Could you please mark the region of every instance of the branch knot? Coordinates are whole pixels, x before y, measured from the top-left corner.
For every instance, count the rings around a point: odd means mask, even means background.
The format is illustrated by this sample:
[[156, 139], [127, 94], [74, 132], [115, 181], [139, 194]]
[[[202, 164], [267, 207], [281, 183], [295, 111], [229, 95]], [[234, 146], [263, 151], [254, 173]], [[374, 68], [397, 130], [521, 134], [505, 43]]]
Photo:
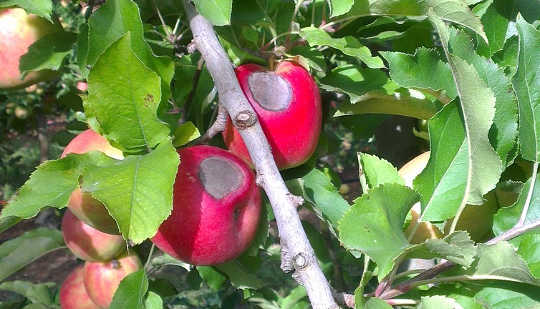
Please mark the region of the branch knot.
[[248, 110], [241, 110], [236, 116], [234, 120], [234, 124], [237, 129], [241, 130], [246, 129], [252, 126], [257, 122], [257, 118], [255, 114], [252, 111]]

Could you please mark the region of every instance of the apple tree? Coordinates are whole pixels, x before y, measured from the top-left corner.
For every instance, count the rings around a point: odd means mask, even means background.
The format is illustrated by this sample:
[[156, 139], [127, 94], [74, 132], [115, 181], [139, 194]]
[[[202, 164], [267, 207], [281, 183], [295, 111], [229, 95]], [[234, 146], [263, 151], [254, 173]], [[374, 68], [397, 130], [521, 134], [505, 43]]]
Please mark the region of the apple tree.
[[[46, 214], [63, 217], [61, 227], [37, 227], [0, 244], [0, 289], [20, 294], [0, 304], [17, 308], [341, 308], [534, 308], [540, 306], [540, 182], [536, 183], [540, 158], [540, 47], [540, 1], [534, 0], [65, 0], [0, 0], [0, 196], [1, 200], [0, 233]], [[18, 271], [49, 252], [66, 247], [82, 261], [60, 285], [8, 279]], [[33, 156], [19, 139], [29, 132], [40, 142]], [[392, 130], [383, 134], [381, 128], [390, 124]]]

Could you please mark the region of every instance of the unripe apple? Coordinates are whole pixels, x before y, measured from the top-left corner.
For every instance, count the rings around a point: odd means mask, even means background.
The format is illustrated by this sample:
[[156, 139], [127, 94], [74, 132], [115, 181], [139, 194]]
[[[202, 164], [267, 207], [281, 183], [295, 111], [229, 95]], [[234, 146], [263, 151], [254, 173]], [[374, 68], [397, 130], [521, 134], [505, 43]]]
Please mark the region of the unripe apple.
[[[236, 70], [236, 75], [243, 91], [257, 115], [263, 130], [268, 140], [278, 168], [285, 169], [297, 166], [305, 162], [313, 153], [317, 145], [321, 129], [322, 114], [320, 97], [318, 88], [312, 77], [302, 66], [292, 62], [285, 61], [278, 64], [275, 71], [269, 71], [258, 65], [250, 64], [239, 66]], [[252, 165], [248, 151], [239, 133], [229, 118], [223, 135], [225, 142], [230, 151]]]
[[174, 257], [195, 265], [212, 265], [222, 263], [237, 257], [247, 248], [255, 235], [260, 215], [261, 199], [260, 192], [255, 183], [255, 175], [241, 159], [222, 149], [210, 146], [194, 146], [178, 150], [181, 160], [174, 186], [173, 203], [173, 210], [170, 216], [160, 227], [157, 233], [152, 240], [157, 247]]
[[[410, 242], [414, 244], [421, 243], [428, 239], [441, 238], [443, 235], [441, 231], [435, 226], [429, 222], [419, 222], [419, 216], [421, 212], [421, 206], [419, 202], [410, 209], [411, 220], [405, 232], [406, 236], [410, 238]], [[412, 188], [414, 179], [419, 175], [426, 166], [431, 152], [428, 151], [414, 158], [399, 169], [399, 174], [404, 180], [406, 185]], [[410, 236], [414, 231], [414, 236]]]
[[[103, 232], [111, 234], [118, 234], [118, 228], [116, 223], [102, 203], [92, 198], [90, 194], [82, 192], [80, 188], [76, 188], [71, 195], [68, 204], [68, 208], [72, 211], [74, 215], [87, 224]], [[61, 156], [64, 157], [70, 153], [81, 154], [91, 151], [100, 151], [113, 158], [118, 159], [123, 159], [123, 155], [121, 151], [111, 146], [106, 139], [90, 129], [88, 129], [75, 137], [65, 148]]]
[[90, 298], [88, 294], [84, 285], [84, 273], [83, 266], [79, 266], [72, 271], [65, 280], [62, 284], [59, 295], [61, 308], [64, 309], [100, 309], [100, 307], [93, 302]]
[[65, 243], [74, 255], [86, 261], [105, 261], [113, 259], [123, 252], [127, 246], [122, 236], [104, 233], [86, 224], [73, 215], [71, 211], [67, 210], [64, 215], [61, 228]]
[[6, 9], [0, 9], [0, 89], [25, 87], [48, 78], [53, 75], [52, 71], [42, 70], [44, 71], [30, 72], [24, 79], [21, 79], [21, 73], [19, 70], [20, 57], [28, 51], [29, 46], [46, 34], [59, 30], [57, 26], [36, 15], [26, 13], [22, 8], [8, 8]]
[[84, 284], [89, 295], [93, 302], [102, 308], [108, 308], [121, 281], [128, 275], [138, 270], [142, 267], [141, 263], [137, 255], [132, 253], [107, 262], [86, 262], [84, 266]]

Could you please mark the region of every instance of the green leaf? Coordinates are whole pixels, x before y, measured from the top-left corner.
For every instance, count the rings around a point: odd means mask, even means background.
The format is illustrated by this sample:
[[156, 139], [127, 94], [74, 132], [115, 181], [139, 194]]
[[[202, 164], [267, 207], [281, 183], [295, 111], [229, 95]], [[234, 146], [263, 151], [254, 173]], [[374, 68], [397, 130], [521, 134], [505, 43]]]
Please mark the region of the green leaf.
[[385, 184], [377, 187], [355, 200], [355, 203], [339, 222], [339, 239], [348, 250], [359, 251], [371, 257], [379, 267], [379, 279], [385, 277], [393, 267], [393, 260], [401, 254], [409, 245], [402, 229], [406, 216], [412, 205], [418, 201], [418, 194], [407, 187], [396, 184]]
[[229, 25], [230, 23], [232, 8], [232, 0], [194, 0], [194, 2], [198, 12], [210, 21], [213, 25], [220, 26]]
[[393, 183], [401, 185], [405, 185], [404, 181], [398, 173], [397, 169], [389, 162], [385, 160], [369, 154], [363, 153], [358, 153], [358, 157], [359, 163], [363, 168], [364, 173], [366, 177], [367, 182], [370, 189], [386, 183]]
[[261, 288], [267, 284], [259, 278], [250, 268], [248, 263], [252, 260], [256, 260], [256, 257], [248, 257], [244, 256], [244, 257], [237, 259], [231, 261], [223, 264], [216, 265], [215, 267], [221, 272], [227, 275], [233, 286], [242, 289], [257, 289]]
[[112, 145], [126, 152], [135, 153], [147, 150], [168, 139], [169, 128], [157, 118], [157, 111], [161, 96], [159, 76], [147, 68], [131, 50], [131, 35], [128, 33], [109, 48], [101, 57], [89, 74], [88, 83], [88, 90], [89, 94], [87, 100], [84, 104], [85, 112], [92, 127], [98, 131], [110, 141]]
[[529, 269], [535, 278], [540, 279], [540, 234], [536, 233], [528, 233], [523, 235], [517, 253], [525, 260], [528, 265]]
[[458, 303], [453, 299], [448, 297], [442, 296], [431, 296], [427, 297], [422, 297], [420, 302], [417, 307], [419, 309], [451, 309], [458, 308], [460, 307]]
[[478, 50], [479, 54], [488, 58], [489, 58], [498, 51], [502, 50], [506, 40], [506, 35], [509, 22], [515, 15], [514, 2], [505, 0], [495, 0], [487, 9], [487, 10], [481, 19], [489, 44], [482, 40], [478, 42]]
[[383, 300], [379, 298], [374, 297], [370, 297], [364, 305], [364, 308], [367, 309], [389, 309], [394, 308], [391, 306]]
[[480, 244], [478, 247], [478, 260], [476, 266], [466, 271], [457, 271], [468, 279], [466, 280], [498, 280], [518, 282], [538, 286], [540, 286], [540, 282], [533, 277], [528, 268], [526, 263], [516, 252], [513, 246], [507, 242], [503, 241], [493, 245], [488, 245]]
[[495, 115], [493, 120], [493, 124], [489, 132], [489, 138], [491, 143], [497, 152], [505, 167], [512, 162], [515, 156], [518, 131], [518, 112], [517, 101], [512, 90], [512, 85], [510, 79], [505, 75], [504, 70], [498, 67], [492, 60], [484, 58], [476, 54], [470, 37], [464, 32], [451, 29], [450, 34], [450, 45], [453, 54], [473, 65], [479, 76], [493, 92], [496, 98], [495, 107]]
[[426, 99], [419, 99], [412, 96], [405, 92], [400, 92], [399, 96], [383, 94], [378, 91], [372, 91], [361, 96], [359, 101], [354, 104], [340, 104], [337, 111], [333, 117], [339, 117], [351, 115], [376, 114], [393, 115], [399, 115], [423, 119], [428, 119], [432, 117], [442, 108], [442, 104], [438, 101], [433, 101]]
[[92, 196], [104, 204], [113, 218], [115, 219], [124, 238], [134, 242], [139, 243], [154, 235], [162, 222], [170, 215], [172, 208], [172, 201], [173, 187], [179, 163], [179, 157], [175, 149], [169, 141], [161, 144], [153, 151], [145, 155], [128, 156], [124, 160], [99, 168], [88, 169], [83, 175], [82, 191], [90, 192]]
[[[529, 179], [522, 187], [518, 200], [513, 205], [499, 209], [494, 217], [493, 228], [494, 235], [499, 235], [513, 227], [518, 222], [527, 199], [527, 196], [531, 186], [531, 179]], [[525, 219], [524, 224], [532, 223], [540, 219], [540, 177], [538, 174], [534, 183], [533, 193], [532, 193], [528, 210]], [[511, 242], [515, 244], [519, 243], [521, 236], [511, 241]]]
[[320, 88], [332, 92], [344, 93], [348, 95], [352, 103], [356, 103], [362, 100], [362, 95], [371, 90], [380, 89], [387, 83], [388, 79], [385, 73], [380, 70], [370, 69], [366, 69], [352, 65], [344, 65], [333, 69], [329, 74], [320, 81]]
[[448, 47], [450, 34], [447, 25], [437, 16], [430, 14], [430, 19], [434, 24], [440, 38], [453, 74], [460, 102], [466, 134], [466, 142], [468, 146], [468, 171], [466, 179], [467, 187], [464, 199], [458, 211], [458, 216], [467, 203], [477, 205], [483, 204], [482, 196], [494, 188], [499, 179], [502, 172], [502, 163], [489, 141], [489, 133], [495, 113], [495, 103], [496, 99], [493, 92], [483, 81], [474, 67], [459, 57], [450, 53]]
[[21, 219], [17, 217], [13, 216], [0, 216], [0, 233], [2, 233], [10, 228], [16, 224], [21, 221]]
[[538, 308], [540, 305], [540, 299], [538, 296], [538, 287], [519, 284], [511, 282], [503, 282], [501, 283], [491, 283], [489, 287], [485, 287], [475, 295], [475, 300], [481, 304], [483, 309], [487, 306], [491, 309], [497, 309], [518, 308], [522, 309], [531, 308]]
[[453, 217], [461, 204], [465, 192], [466, 182], [465, 182], [468, 166], [467, 156], [468, 148], [465, 142], [465, 130], [461, 119], [459, 107], [455, 101], [447, 105], [435, 116], [428, 122], [430, 141], [430, 157], [426, 167], [415, 179], [413, 183], [416, 191], [420, 193], [422, 209], [421, 221], [441, 221]]
[[11, 216], [27, 219], [37, 215], [40, 209], [46, 206], [50, 206], [58, 208], [62, 208], [66, 206], [70, 196], [73, 191], [78, 185], [78, 180], [81, 172], [80, 165], [84, 157], [79, 155], [70, 155], [59, 160], [47, 161], [42, 164], [35, 170], [27, 181], [19, 190], [17, 194], [2, 211], [1, 217], [4, 218]]
[[144, 269], [141, 269], [126, 276], [120, 283], [114, 295], [109, 308], [112, 309], [121, 309], [126, 308], [143, 309], [145, 308], [144, 304], [145, 302], [144, 298], [147, 291], [149, 283], [146, 275]]
[[31, 302], [35, 304], [39, 304], [52, 306], [54, 302], [53, 296], [50, 290], [55, 284], [51, 282], [45, 283], [40, 283], [36, 284], [26, 281], [12, 281], [8, 282], [4, 282], [0, 284], [0, 290], [13, 292], [21, 295], [27, 298]]
[[354, 0], [329, 0], [329, 4], [331, 12], [331, 18], [337, 16], [342, 15], [350, 11], [354, 3]]
[[369, 49], [363, 45], [355, 38], [351, 36], [340, 38], [333, 38], [324, 30], [311, 26], [312, 27], [301, 28], [300, 33], [301, 37], [305, 39], [310, 46], [328, 46], [339, 50], [345, 54], [354, 57], [371, 68], [384, 68], [384, 65], [381, 59], [377, 56], [373, 57]]
[[60, 31], [45, 36], [34, 43], [29, 47], [28, 52], [21, 57], [19, 67], [21, 72], [24, 76], [31, 71], [37, 71], [49, 69], [52, 70], [59, 70], [66, 56], [71, 53], [73, 45], [76, 39], [76, 35], [72, 33]]
[[53, 4], [51, 0], [0, 0], [0, 8], [4, 8], [13, 6], [17, 6], [22, 8], [28, 12], [32, 13], [47, 19], [51, 22], [53, 22], [52, 18]]
[[196, 139], [201, 136], [199, 131], [191, 121], [187, 121], [176, 128], [174, 136], [173, 144], [175, 147], [179, 147], [184, 145]]
[[441, 239], [427, 239], [424, 243], [413, 246], [408, 249], [402, 255], [402, 257], [411, 258], [431, 259], [434, 258], [445, 259], [468, 268], [474, 262], [477, 252], [476, 246], [465, 231], [457, 231]]
[[477, 33], [486, 41], [487, 41], [480, 19], [473, 14], [467, 5], [463, 0], [430, 0], [422, 1], [400, 0], [380, 0], [376, 1], [366, 0], [357, 0], [351, 10], [346, 16], [352, 17], [357, 16], [380, 15], [415, 16], [427, 16], [430, 14], [437, 16], [442, 20], [452, 22], [469, 28]]
[[1, 281], [19, 270], [39, 257], [53, 250], [64, 246], [63, 236], [60, 231], [54, 229], [42, 228], [38, 228], [25, 233], [18, 237], [4, 242], [0, 246], [0, 281]]
[[88, 65], [87, 61], [89, 48], [88, 44], [89, 36], [88, 31], [89, 31], [87, 23], [83, 23], [79, 29], [79, 33], [77, 37], [76, 50], [77, 63], [83, 77], [87, 78], [89, 71]]
[[200, 276], [212, 290], [217, 291], [219, 291], [227, 279], [224, 275], [210, 266], [197, 266], [196, 268]]
[[429, 89], [435, 91], [444, 91], [445, 95], [452, 99], [457, 96], [455, 85], [453, 83], [452, 73], [446, 62], [442, 61], [438, 53], [434, 50], [423, 47], [417, 49], [414, 55], [397, 52], [379, 52], [389, 63], [390, 77], [399, 85], [406, 88], [410, 88]]
[[518, 10], [525, 20], [530, 23], [534, 23], [534, 22], [539, 20], [540, 18], [540, 4], [537, 0], [533, 1], [529, 0], [515, 0], [515, 4]]
[[88, 23], [88, 43], [84, 46], [88, 46], [88, 50], [86, 54], [87, 60], [79, 60], [79, 62], [92, 66], [97, 62], [99, 57], [115, 42], [125, 35], [126, 33], [131, 32], [131, 45], [132, 51], [136, 56], [145, 66], [159, 75], [161, 79], [161, 84], [162, 102], [167, 102], [170, 96], [170, 84], [174, 74], [174, 62], [168, 57], [163, 56], [159, 57], [153, 55], [151, 48], [144, 39], [144, 33], [143, 24], [136, 3], [130, 0], [108, 0], [97, 11], [93, 13]]
[[163, 303], [163, 301], [160, 295], [155, 293], [151, 291], [149, 291], [146, 298], [144, 306], [145, 309], [160, 309], [164, 308]]
[[339, 221], [350, 207], [346, 200], [340, 195], [337, 189], [326, 174], [320, 170], [314, 169], [302, 178], [303, 198], [312, 204], [317, 212], [318, 212], [332, 224], [332, 226], [337, 227]]
[[521, 153], [523, 158], [527, 160], [538, 162], [540, 161], [540, 134], [536, 133], [540, 130], [540, 109], [537, 108], [540, 104], [540, 52], [540, 31], [536, 30], [534, 26], [529, 24], [522, 18], [518, 16], [517, 23], [517, 28], [519, 35], [519, 52], [518, 69], [512, 81], [518, 99], [519, 107], [519, 133]]

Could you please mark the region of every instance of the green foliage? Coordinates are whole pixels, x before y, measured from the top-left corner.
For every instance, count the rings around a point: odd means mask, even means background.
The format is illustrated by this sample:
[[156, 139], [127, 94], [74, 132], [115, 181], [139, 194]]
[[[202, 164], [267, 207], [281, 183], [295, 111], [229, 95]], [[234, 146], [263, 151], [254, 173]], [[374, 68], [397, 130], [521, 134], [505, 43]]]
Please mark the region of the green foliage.
[[35, 14], [47, 19], [53, 23], [52, 16], [53, 4], [51, 0], [0, 0], [0, 8], [16, 6], [20, 7], [31, 13]]

